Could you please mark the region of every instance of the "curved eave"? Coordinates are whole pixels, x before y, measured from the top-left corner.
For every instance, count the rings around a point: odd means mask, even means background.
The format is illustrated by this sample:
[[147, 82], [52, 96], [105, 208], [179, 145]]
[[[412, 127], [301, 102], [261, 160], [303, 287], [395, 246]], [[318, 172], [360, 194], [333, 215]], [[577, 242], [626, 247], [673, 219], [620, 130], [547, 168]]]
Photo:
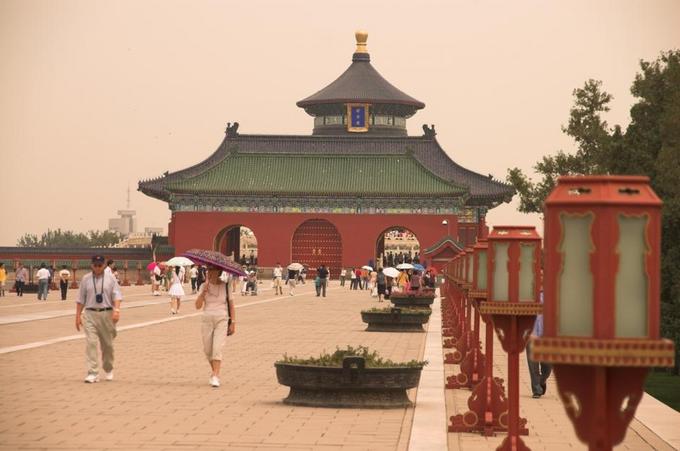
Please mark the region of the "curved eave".
[[461, 252], [465, 247], [451, 236], [447, 235], [431, 246], [423, 250], [423, 254], [426, 255], [431, 254], [448, 245]]

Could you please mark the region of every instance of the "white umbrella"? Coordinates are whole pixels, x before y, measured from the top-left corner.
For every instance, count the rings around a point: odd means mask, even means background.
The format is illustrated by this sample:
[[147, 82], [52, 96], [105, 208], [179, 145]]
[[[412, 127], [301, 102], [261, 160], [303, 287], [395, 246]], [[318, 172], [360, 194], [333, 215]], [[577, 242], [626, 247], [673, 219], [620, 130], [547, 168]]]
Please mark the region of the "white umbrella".
[[373, 268], [371, 266], [365, 265], [361, 267], [363, 268], [362, 269], [368, 270], [369, 271], [373, 271]]
[[403, 263], [398, 265], [397, 264], [396, 268], [401, 270], [404, 269], [414, 269], [414, 266], [411, 264], [407, 263]]
[[292, 264], [288, 265], [287, 269], [296, 271], [300, 271], [303, 269], [303, 265], [299, 263], [290, 263]]
[[166, 265], [171, 266], [188, 266], [195, 265], [193, 261], [186, 257], [180, 256], [176, 256], [165, 262]]
[[388, 267], [383, 269], [383, 272], [386, 276], [394, 278], [398, 277], [400, 274], [400, 272], [396, 269], [392, 267]]

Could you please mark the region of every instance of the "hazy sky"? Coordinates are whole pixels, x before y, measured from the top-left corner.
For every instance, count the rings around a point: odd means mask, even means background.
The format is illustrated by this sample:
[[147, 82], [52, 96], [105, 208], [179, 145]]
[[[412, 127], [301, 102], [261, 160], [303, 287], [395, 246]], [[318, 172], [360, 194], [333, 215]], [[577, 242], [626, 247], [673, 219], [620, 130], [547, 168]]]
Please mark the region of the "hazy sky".
[[[3, 190], [0, 226], [0, 245], [14, 245], [23, 232], [40, 234], [51, 227], [76, 230], [105, 229], [109, 218], [125, 206], [127, 186], [132, 187], [131, 207], [138, 211], [138, 226], [168, 226], [168, 205], [136, 192], [137, 181], [198, 163], [213, 152], [223, 139], [226, 122], [238, 121], [244, 134], [310, 134], [314, 120], [294, 103], [327, 85], [348, 67], [355, 47], [354, 30], [369, 31], [368, 47], [374, 67], [392, 83], [427, 106], [407, 122], [410, 134], [420, 135], [422, 123], [435, 123], [439, 141], [454, 160], [470, 169], [504, 179], [509, 166], [530, 170], [536, 159], [560, 149], [573, 150], [573, 144], [559, 129], [567, 121], [573, 90], [589, 78], [602, 79], [606, 90], [614, 95], [609, 123], [627, 125], [632, 100], [629, 89], [641, 59], [655, 59], [660, 51], [680, 47], [680, 0], [544, 1], [394, 1], [184, 1], [0, 0], [0, 178]], [[489, 223], [538, 224], [538, 217], [516, 213], [516, 202], [491, 211]]]

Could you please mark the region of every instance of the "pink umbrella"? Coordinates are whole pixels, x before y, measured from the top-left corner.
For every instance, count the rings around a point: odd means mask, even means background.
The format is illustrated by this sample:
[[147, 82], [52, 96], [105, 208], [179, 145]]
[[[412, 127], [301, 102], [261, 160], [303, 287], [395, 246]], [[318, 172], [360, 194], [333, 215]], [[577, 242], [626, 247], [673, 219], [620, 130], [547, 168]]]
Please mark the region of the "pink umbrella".
[[148, 264], [146, 268], [147, 268], [148, 271], [153, 271], [158, 264], [156, 262], [152, 262]]
[[198, 249], [191, 249], [181, 254], [195, 262], [210, 265], [216, 266], [233, 275], [242, 276], [247, 275], [240, 265], [234, 262], [228, 257], [220, 252]]

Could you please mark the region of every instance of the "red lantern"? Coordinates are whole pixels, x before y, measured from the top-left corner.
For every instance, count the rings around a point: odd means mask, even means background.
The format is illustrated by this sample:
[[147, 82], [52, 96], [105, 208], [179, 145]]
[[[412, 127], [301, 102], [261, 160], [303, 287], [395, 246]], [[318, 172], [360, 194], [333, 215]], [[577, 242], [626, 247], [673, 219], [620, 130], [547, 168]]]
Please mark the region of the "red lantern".
[[542, 309], [540, 302], [540, 275], [541, 239], [534, 227], [524, 226], [496, 226], [488, 236], [487, 279], [487, 301], [481, 303], [480, 313], [490, 315], [495, 329], [503, 348], [508, 353], [508, 435], [497, 450], [523, 450], [528, 449], [519, 435], [526, 432], [524, 425], [527, 422], [519, 417], [519, 354], [523, 351], [533, 327], [536, 316]]
[[674, 366], [674, 343], [659, 338], [660, 234], [661, 202], [651, 188], [647, 177], [627, 176], [588, 176], [584, 177], [560, 177], [557, 185], [545, 201], [545, 291], [544, 336], [532, 344], [532, 359], [553, 363], [559, 393], [580, 440], [589, 444], [591, 449], [606, 450], [621, 442], [642, 395], [642, 388], [649, 366]]

